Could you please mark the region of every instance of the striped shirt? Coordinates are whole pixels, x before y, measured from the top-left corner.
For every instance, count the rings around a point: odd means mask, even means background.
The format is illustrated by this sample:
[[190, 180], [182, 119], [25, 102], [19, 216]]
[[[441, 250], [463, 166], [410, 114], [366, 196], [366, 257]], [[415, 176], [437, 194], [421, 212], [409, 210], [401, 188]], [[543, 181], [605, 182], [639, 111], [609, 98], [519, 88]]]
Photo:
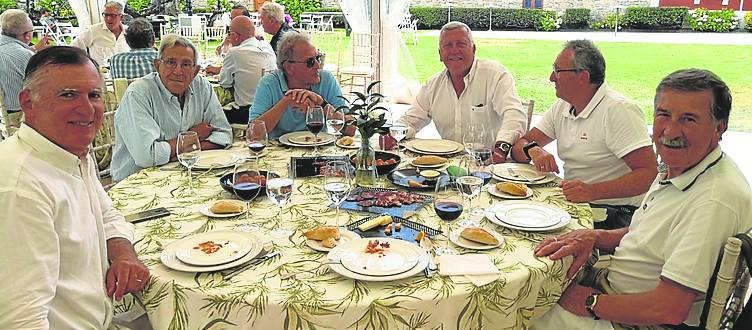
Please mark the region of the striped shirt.
[[19, 40], [15, 38], [4, 35], [0, 35], [0, 73], [0, 88], [4, 93], [4, 103], [9, 112], [20, 111], [20, 105], [18, 99], [18, 95], [21, 89], [26, 66], [33, 53], [30, 47]]
[[129, 79], [136, 78], [140, 78], [154, 71], [155, 73], [154, 60], [158, 58], [158, 52], [152, 48], [142, 48], [140, 49], [132, 49], [128, 52], [115, 54], [110, 60], [110, 76], [113, 78], [125, 78]]

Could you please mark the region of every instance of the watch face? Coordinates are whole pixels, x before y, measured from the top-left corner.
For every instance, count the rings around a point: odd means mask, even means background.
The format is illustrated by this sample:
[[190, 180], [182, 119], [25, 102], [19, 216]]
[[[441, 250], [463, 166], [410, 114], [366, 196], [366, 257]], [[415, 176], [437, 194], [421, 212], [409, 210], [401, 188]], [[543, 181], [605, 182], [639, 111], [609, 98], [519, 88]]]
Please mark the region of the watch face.
[[592, 294], [588, 296], [585, 301], [585, 305], [586, 307], [591, 308], [592, 306], [596, 301], [596, 295], [594, 294]]

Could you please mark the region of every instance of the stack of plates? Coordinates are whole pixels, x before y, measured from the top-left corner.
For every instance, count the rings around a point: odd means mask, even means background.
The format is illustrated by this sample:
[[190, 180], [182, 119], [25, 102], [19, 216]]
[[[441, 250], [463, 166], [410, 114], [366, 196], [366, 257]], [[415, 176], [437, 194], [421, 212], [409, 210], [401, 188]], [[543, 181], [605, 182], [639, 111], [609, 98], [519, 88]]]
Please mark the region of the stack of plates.
[[165, 246], [160, 257], [162, 263], [166, 266], [175, 270], [189, 272], [203, 272], [216, 271], [234, 267], [245, 263], [255, 258], [262, 250], [263, 244], [261, 240], [253, 234], [233, 231], [213, 231], [189, 236], [173, 242]]
[[408, 278], [422, 272], [428, 264], [429, 257], [426, 251], [417, 245], [400, 240], [385, 238], [378, 238], [379, 243], [388, 243], [389, 247], [382, 253], [367, 253], [366, 248], [373, 237], [352, 240], [334, 248], [327, 255], [332, 270], [345, 277], [358, 280], [369, 281], [390, 281]]
[[407, 149], [413, 152], [421, 154], [436, 155], [451, 155], [463, 151], [464, 148], [462, 144], [454, 141], [448, 140], [424, 139], [416, 139], [405, 142], [404, 144]]
[[538, 172], [531, 164], [509, 163], [493, 164], [492, 173], [493, 177], [498, 180], [503, 181], [515, 182], [529, 184], [542, 184], [550, 182], [556, 179], [556, 174]]
[[557, 230], [567, 226], [571, 220], [571, 216], [565, 211], [550, 205], [538, 202], [530, 201], [505, 201], [491, 205], [485, 212], [485, 217], [494, 223], [507, 228], [525, 231], [537, 232]]
[[193, 168], [201, 170], [203, 169], [218, 168], [224, 168], [234, 166], [235, 164], [241, 157], [231, 151], [227, 150], [208, 150], [206, 151], [202, 151], [200, 155], [199, 160], [195, 163]]
[[318, 143], [315, 138], [314, 134], [307, 131], [300, 131], [298, 132], [293, 132], [285, 134], [279, 137], [279, 140], [282, 144], [299, 147], [310, 147], [324, 145], [328, 144], [334, 141], [335, 137], [330, 134], [322, 132], [318, 134]]

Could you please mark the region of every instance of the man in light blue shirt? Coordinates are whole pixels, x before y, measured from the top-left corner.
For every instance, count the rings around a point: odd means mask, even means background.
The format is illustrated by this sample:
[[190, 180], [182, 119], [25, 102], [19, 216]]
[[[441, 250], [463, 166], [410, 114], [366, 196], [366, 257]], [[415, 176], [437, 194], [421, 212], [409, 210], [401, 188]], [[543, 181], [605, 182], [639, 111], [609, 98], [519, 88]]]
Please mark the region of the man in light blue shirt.
[[175, 35], [169, 35], [163, 38], [159, 52], [159, 59], [154, 61], [157, 72], [151, 73], [130, 85], [123, 97], [115, 116], [116, 140], [111, 167], [114, 181], [120, 181], [144, 168], [161, 165], [176, 160], [176, 150], [177, 136], [182, 131], [197, 131], [202, 150], [217, 149], [229, 146], [232, 141], [231, 129], [211, 86], [203, 77], [196, 77], [199, 71], [197, 49], [188, 39]]
[[279, 71], [263, 77], [257, 86], [255, 98], [249, 116], [251, 120], [260, 120], [265, 121], [270, 138], [277, 138], [282, 135], [290, 132], [306, 130], [304, 110], [312, 106], [323, 106], [329, 103], [335, 107], [346, 105], [343, 99], [336, 97], [341, 95], [341, 90], [335, 78], [330, 72], [321, 70], [323, 57], [312, 44], [310, 38], [294, 31], [285, 34], [279, 44], [277, 52], [277, 64]]

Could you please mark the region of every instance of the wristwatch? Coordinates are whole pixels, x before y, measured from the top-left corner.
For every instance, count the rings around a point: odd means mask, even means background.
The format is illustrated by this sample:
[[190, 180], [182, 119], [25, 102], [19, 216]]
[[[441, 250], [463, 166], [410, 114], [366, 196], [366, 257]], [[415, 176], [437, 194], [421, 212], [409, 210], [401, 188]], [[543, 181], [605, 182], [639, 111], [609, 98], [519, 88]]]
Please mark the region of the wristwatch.
[[601, 293], [593, 292], [586, 298], [585, 303], [585, 307], [589, 313], [593, 316], [595, 320], [599, 320], [601, 318], [596, 315], [594, 309], [598, 301], [598, 297]]
[[509, 153], [511, 149], [511, 144], [503, 141], [497, 141], [494, 146], [496, 148], [500, 149], [504, 155], [505, 156], [507, 156]]
[[522, 149], [524, 154], [528, 159], [532, 159], [532, 158], [529, 153], [529, 150], [535, 147], [537, 147], [540, 145], [535, 141], [531, 141], [524, 145]]

